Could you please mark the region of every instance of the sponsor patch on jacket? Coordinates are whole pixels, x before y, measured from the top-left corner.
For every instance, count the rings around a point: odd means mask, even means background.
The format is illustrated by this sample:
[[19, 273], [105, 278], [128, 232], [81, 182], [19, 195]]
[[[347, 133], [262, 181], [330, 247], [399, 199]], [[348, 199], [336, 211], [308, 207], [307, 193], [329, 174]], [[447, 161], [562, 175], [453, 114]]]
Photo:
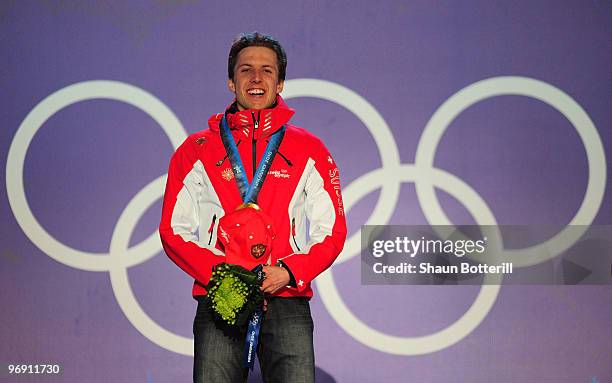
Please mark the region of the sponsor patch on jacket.
[[276, 178], [290, 178], [290, 174], [288, 173], [287, 169], [282, 169], [280, 170], [270, 170], [268, 174], [275, 177]]

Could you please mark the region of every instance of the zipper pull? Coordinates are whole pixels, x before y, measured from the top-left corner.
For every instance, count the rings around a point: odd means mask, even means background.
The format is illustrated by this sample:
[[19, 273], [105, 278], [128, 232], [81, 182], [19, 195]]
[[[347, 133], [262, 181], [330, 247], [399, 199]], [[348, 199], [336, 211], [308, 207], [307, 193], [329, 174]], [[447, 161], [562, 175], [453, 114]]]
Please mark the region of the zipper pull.
[[252, 112], [252, 117], [254, 125], [254, 130], [257, 130], [258, 129], [259, 121], [259, 116], [257, 119], [255, 116], [255, 112]]
[[257, 116], [257, 118], [256, 119], [255, 112], [252, 112], [253, 123], [254, 125], [253, 135], [253, 139], [256, 140], [258, 137], [257, 131], [259, 126], [260, 114], [262, 112], [258, 111]]

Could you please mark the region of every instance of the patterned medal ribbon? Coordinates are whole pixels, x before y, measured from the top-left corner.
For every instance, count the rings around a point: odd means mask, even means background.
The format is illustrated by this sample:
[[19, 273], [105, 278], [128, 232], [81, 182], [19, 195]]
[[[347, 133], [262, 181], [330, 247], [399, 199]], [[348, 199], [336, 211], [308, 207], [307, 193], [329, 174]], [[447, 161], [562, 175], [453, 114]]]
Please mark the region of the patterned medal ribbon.
[[[253, 182], [249, 184], [243, 164], [236, 144], [232, 135], [225, 114], [221, 120], [220, 129], [221, 138], [233, 170], [237, 185], [241, 195], [244, 205], [256, 204], [259, 192], [268, 173], [285, 133], [286, 127], [284, 125], [276, 132], [272, 135], [253, 177]], [[263, 310], [259, 307], [251, 315], [249, 319], [244, 351], [243, 356], [243, 367], [252, 369], [253, 368], [263, 314]], [[263, 281], [264, 278], [263, 267], [259, 264], [253, 271], [256, 273], [259, 281]]]
[[249, 184], [244, 166], [227, 122], [225, 114], [221, 121], [220, 128], [221, 138], [230, 162], [236, 181], [239, 190], [244, 203], [257, 203], [258, 195], [271, 166], [285, 133], [286, 127], [284, 125], [276, 132], [272, 136], [266, 147], [265, 151], [253, 177], [253, 182]]

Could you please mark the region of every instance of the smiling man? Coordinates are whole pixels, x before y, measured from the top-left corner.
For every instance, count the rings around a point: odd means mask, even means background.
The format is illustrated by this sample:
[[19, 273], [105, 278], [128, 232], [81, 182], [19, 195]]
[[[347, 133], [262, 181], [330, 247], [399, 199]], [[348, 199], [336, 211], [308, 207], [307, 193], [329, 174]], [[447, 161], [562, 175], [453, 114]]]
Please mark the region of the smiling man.
[[271, 242], [270, 247], [252, 246], [251, 251], [263, 267], [265, 278], [261, 287], [266, 296], [267, 306], [260, 329], [257, 351], [264, 382], [314, 382], [313, 324], [308, 301], [313, 296], [311, 281], [332, 264], [343, 248], [346, 235], [346, 226], [336, 163], [321, 141], [305, 130], [288, 123], [295, 111], [287, 107], [280, 95], [284, 84], [287, 61], [285, 52], [279, 42], [270, 36], [255, 32], [240, 35], [231, 46], [228, 61], [228, 88], [236, 98], [224, 112], [213, 116], [207, 121], [210, 128], [192, 135], [177, 149], [170, 163], [160, 226], [162, 243], [167, 254], [176, 264], [194, 279], [192, 295], [199, 302], [194, 323], [194, 382], [245, 382], [249, 371], [244, 367], [246, 327], [228, 325], [213, 314], [206, 290], [214, 266], [223, 262], [229, 263], [229, 234], [224, 228], [230, 221], [233, 227], [253, 225], [254, 220], [240, 221], [246, 214], [242, 206], [255, 201], [270, 223], [264, 228]]

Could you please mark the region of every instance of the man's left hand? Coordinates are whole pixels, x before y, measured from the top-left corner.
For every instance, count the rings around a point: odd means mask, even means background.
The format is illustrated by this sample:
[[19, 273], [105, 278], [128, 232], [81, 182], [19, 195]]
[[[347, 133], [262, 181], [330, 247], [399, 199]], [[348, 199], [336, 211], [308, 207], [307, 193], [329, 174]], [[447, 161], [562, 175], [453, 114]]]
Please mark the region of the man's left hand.
[[264, 266], [263, 271], [266, 277], [262, 284], [261, 289], [264, 293], [273, 294], [282, 288], [286, 287], [289, 284], [290, 278], [289, 274], [287, 270], [281, 267], [277, 266]]

